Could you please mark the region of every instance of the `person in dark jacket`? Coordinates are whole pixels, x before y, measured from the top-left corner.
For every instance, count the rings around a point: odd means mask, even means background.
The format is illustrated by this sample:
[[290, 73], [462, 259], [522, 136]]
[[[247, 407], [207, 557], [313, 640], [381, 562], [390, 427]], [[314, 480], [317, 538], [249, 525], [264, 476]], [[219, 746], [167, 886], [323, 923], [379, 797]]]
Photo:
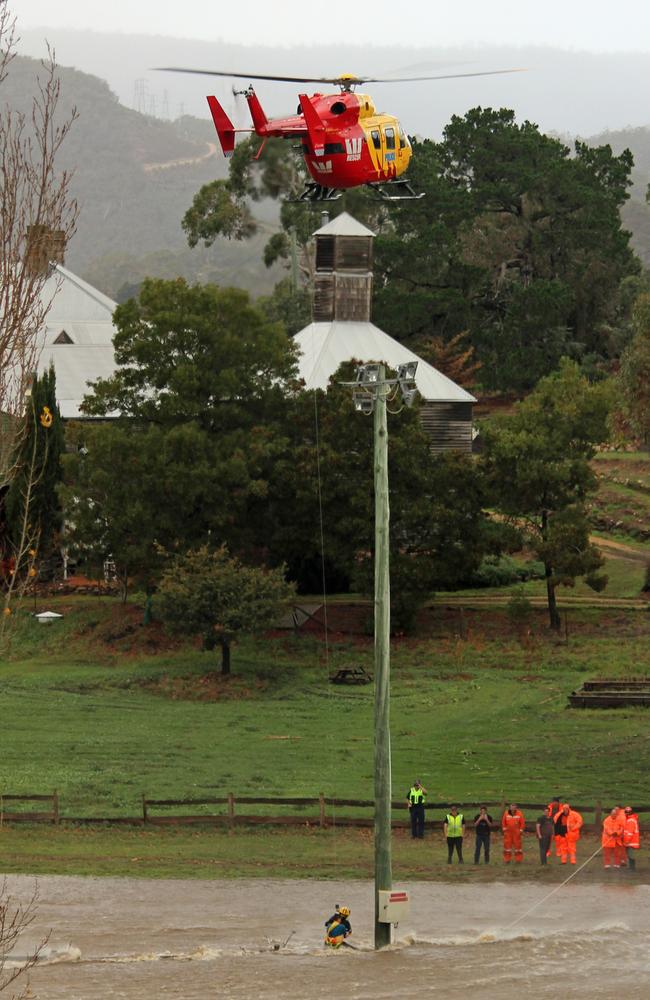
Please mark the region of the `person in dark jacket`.
[[543, 813], [537, 818], [536, 825], [536, 833], [538, 840], [540, 855], [540, 863], [546, 866], [555, 831], [555, 824], [551, 812], [551, 806], [548, 806]]
[[481, 849], [483, 849], [484, 855], [484, 862], [489, 864], [490, 856], [490, 835], [493, 822], [492, 816], [488, 814], [485, 806], [480, 806], [480, 810], [474, 819], [474, 825], [476, 833], [476, 837], [474, 859], [474, 864], [479, 864], [480, 860]]

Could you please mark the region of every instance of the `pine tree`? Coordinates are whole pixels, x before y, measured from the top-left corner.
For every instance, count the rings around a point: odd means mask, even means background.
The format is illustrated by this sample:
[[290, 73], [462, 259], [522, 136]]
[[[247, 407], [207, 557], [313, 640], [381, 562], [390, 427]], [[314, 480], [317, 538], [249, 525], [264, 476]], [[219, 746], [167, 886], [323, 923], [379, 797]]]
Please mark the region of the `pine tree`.
[[26, 414], [26, 425], [17, 460], [18, 471], [7, 495], [6, 512], [9, 540], [14, 549], [20, 548], [27, 534], [29, 546], [37, 550], [36, 563], [42, 570], [47, 566], [51, 567], [56, 558], [62, 522], [62, 515], [57, 493], [57, 485], [61, 478], [61, 455], [64, 450], [64, 434], [62, 421], [56, 401], [56, 379], [53, 365], [41, 377], [34, 380]]

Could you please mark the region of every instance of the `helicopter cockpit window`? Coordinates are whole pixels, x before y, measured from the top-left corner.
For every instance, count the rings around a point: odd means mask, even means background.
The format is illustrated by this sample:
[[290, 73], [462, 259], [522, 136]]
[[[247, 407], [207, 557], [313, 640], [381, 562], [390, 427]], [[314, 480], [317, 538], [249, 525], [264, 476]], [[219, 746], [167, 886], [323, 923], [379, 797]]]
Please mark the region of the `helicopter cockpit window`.
[[409, 144], [406, 136], [403, 129], [400, 127], [399, 131], [400, 145], [400, 149], [406, 148]]
[[395, 150], [395, 130], [391, 127], [386, 127], [385, 130], [386, 150]]
[[381, 150], [381, 143], [380, 134], [378, 130], [372, 130], [371, 134], [373, 145], [376, 150]]
[[344, 113], [347, 109], [345, 103], [339, 101], [335, 101], [332, 105], [330, 109], [332, 113], [336, 115], [340, 115]]

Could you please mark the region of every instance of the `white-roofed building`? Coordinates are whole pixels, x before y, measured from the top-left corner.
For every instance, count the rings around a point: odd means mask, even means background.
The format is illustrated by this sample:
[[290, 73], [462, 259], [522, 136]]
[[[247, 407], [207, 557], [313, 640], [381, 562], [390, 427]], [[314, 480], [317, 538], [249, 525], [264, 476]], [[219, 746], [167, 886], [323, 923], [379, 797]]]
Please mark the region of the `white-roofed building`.
[[84, 396], [90, 392], [88, 383], [112, 375], [116, 368], [112, 341], [115, 331], [112, 320], [112, 315], [117, 303], [62, 266], [56, 265], [47, 281], [43, 293], [46, 301], [53, 300], [41, 336], [38, 371], [41, 375], [53, 363], [56, 376], [57, 400], [63, 419], [84, 418], [79, 408]]
[[422, 399], [420, 412], [423, 425], [431, 437], [433, 451], [457, 449], [470, 452], [472, 447], [472, 408], [476, 400], [471, 394], [370, 322], [372, 289], [372, 232], [345, 212], [316, 231], [316, 270], [313, 305], [313, 321], [294, 337], [300, 350], [299, 371], [307, 389], [326, 389], [331, 377], [342, 363], [353, 360], [365, 363], [384, 362], [393, 369], [410, 361], [418, 361], [415, 381]]

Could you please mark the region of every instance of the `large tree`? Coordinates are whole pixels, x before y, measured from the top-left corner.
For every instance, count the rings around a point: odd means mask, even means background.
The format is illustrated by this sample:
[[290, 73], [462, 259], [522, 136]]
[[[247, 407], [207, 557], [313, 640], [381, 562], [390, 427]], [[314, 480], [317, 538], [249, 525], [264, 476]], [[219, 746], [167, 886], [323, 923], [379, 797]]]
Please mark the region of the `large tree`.
[[517, 408], [513, 416], [492, 419], [483, 429], [485, 444], [484, 463], [496, 507], [509, 519], [526, 530], [530, 545], [544, 564], [550, 624], [553, 629], [561, 627], [555, 592], [559, 584], [572, 585], [580, 575], [597, 591], [607, 582], [598, 572], [603, 560], [590, 540], [585, 500], [596, 489], [596, 479], [590, 464], [598, 444], [606, 440], [610, 390], [605, 383], [590, 384], [572, 361], [564, 358], [558, 371], [542, 379], [534, 391]]
[[156, 544], [173, 551], [196, 547], [210, 538], [213, 544], [228, 543], [237, 553], [258, 548], [258, 527], [248, 515], [252, 503], [266, 495], [275, 460], [284, 447], [283, 429], [284, 395], [292, 385], [295, 361], [293, 347], [280, 326], [269, 322], [242, 291], [208, 286], [189, 287], [184, 281], [148, 281], [144, 284], [139, 298], [119, 306], [115, 313], [117, 370], [110, 379], [98, 381], [83, 407], [97, 417], [120, 412], [122, 419], [88, 429], [83, 426], [76, 431], [79, 450], [66, 457], [66, 508], [72, 511], [71, 541], [90, 552], [94, 547], [119, 559], [122, 574], [152, 576], [158, 563]]
[[[352, 366], [345, 366], [334, 375], [327, 390], [300, 394], [290, 404], [288, 424], [289, 447], [276, 465], [267, 501], [259, 512], [260, 523], [264, 523], [270, 559], [287, 564], [289, 574], [303, 592], [322, 592], [324, 567], [325, 585], [329, 591], [356, 588], [372, 594], [372, 554], [374, 549], [373, 420], [354, 410], [349, 389], [339, 383], [352, 377]], [[420, 604], [437, 588], [451, 586], [468, 577], [495, 541], [482, 510], [485, 496], [481, 473], [469, 456], [453, 453], [431, 456], [429, 440], [421, 425], [417, 409], [400, 409], [397, 400], [389, 417], [390, 534], [393, 624], [402, 630], [411, 627]]]
[[531, 123], [518, 124], [512, 111], [476, 108], [462, 117], [454, 116], [444, 132], [442, 142], [416, 145], [411, 180], [428, 195], [421, 203], [397, 206], [391, 230], [377, 240], [377, 301], [389, 330], [400, 330], [402, 336], [426, 337], [439, 332], [448, 337], [467, 327], [482, 364], [481, 379], [488, 388], [530, 388], [539, 378], [555, 369], [562, 355], [608, 357], [615, 348], [609, 341], [609, 325], [615, 313], [620, 280], [639, 269], [629, 245], [629, 234], [621, 228], [619, 209], [628, 196], [632, 158], [628, 150], [615, 157], [609, 146], [593, 148], [576, 141], [573, 151], [558, 140], [544, 135]]

